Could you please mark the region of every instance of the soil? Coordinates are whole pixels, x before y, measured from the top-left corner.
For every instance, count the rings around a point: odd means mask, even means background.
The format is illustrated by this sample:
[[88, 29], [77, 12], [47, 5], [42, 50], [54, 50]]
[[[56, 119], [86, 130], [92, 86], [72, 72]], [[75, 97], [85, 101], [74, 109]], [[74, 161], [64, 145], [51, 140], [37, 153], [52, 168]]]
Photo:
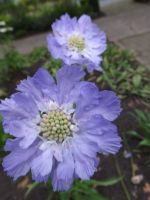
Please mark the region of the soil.
[[[98, 188], [98, 191], [105, 196], [110, 200], [149, 200], [150, 196], [150, 193], [145, 193], [143, 189], [145, 184], [150, 182], [150, 178], [149, 167], [147, 163], [148, 159], [149, 159], [149, 155], [146, 149], [135, 151], [136, 147], [137, 147], [138, 141], [134, 138], [127, 134], [127, 130], [137, 130], [137, 125], [136, 121], [132, 115], [131, 116], [131, 111], [135, 108], [139, 108], [145, 110], [147, 109], [142, 99], [132, 96], [123, 100], [122, 103], [123, 110], [120, 116], [116, 122], [120, 133], [123, 140], [123, 146], [119, 153], [115, 156], [100, 156], [101, 162], [100, 168], [98, 170], [95, 174], [93, 178], [98, 180], [111, 178], [112, 177], [116, 177], [123, 176], [122, 182], [120, 182], [110, 187], [102, 187]], [[30, 178], [25, 177], [21, 178], [14, 183], [11, 178], [7, 177], [7, 176], [3, 171], [2, 167], [0, 167], [0, 200], [24, 200], [24, 194], [28, 186], [31, 182]], [[47, 200], [48, 188], [43, 184], [31, 193], [26, 200]], [[144, 176], [144, 180], [139, 183], [141, 184], [136, 185], [131, 182], [132, 177], [134, 168], [135, 170], [135, 174], [139, 175], [140, 174]], [[10, 93], [14, 92], [16, 83], [18, 83], [20, 78], [24, 78], [24, 75], [20, 74], [22, 75], [17, 75], [15, 79], [13, 80], [13, 84], [8, 85]], [[125, 150], [132, 153], [132, 156], [129, 158], [125, 158], [124, 153]], [[38, 65], [32, 67], [28, 73], [33, 74], [36, 70]], [[130, 198], [125, 194], [124, 185], [129, 194]]]

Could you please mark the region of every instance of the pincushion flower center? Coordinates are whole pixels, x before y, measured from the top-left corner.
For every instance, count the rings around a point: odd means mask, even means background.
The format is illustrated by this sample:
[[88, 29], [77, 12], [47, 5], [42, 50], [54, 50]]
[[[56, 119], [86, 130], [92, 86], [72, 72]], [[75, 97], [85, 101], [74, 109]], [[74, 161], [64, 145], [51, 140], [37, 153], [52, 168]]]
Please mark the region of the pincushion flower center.
[[84, 50], [85, 46], [85, 42], [83, 37], [76, 35], [72, 35], [69, 39], [68, 43], [70, 48], [75, 51], [81, 52], [80, 51]]
[[47, 113], [42, 114], [41, 119], [40, 125], [41, 129], [41, 131], [40, 135], [45, 138], [49, 140], [55, 140], [57, 142], [62, 142], [66, 137], [71, 135], [71, 124], [72, 124], [70, 119], [68, 119], [68, 117], [63, 111], [59, 110], [54, 110]]

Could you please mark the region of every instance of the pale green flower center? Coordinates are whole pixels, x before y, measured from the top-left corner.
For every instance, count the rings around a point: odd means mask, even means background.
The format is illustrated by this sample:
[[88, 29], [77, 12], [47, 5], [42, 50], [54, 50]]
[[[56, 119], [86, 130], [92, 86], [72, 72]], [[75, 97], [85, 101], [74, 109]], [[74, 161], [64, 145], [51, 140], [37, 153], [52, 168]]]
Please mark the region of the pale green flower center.
[[49, 140], [54, 140], [58, 142], [62, 142], [66, 137], [71, 135], [71, 122], [69, 118], [68, 120], [68, 117], [63, 111], [59, 110], [55, 110], [47, 113], [42, 114], [41, 119], [40, 125], [41, 129], [41, 133], [40, 135]]
[[84, 38], [81, 37], [77, 35], [74, 35], [70, 37], [68, 42], [69, 46], [72, 50], [80, 52], [80, 51], [84, 50], [85, 46], [85, 43]]

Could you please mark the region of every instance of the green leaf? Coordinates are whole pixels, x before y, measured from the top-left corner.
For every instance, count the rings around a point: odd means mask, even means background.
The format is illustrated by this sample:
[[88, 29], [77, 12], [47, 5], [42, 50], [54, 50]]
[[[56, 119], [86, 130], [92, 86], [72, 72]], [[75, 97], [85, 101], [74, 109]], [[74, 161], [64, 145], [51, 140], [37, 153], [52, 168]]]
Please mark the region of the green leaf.
[[135, 87], [138, 87], [140, 85], [142, 77], [140, 76], [142, 75], [136, 74], [135, 77], [134, 75], [132, 80]]
[[[74, 200], [83, 200], [83, 194], [78, 192], [79, 191], [74, 191], [76, 192], [73, 192], [72, 196]], [[62, 200], [66, 200], [68, 199], [64, 199]]]
[[69, 194], [69, 192], [60, 192], [59, 195], [60, 200], [68, 200]]
[[139, 135], [140, 134], [135, 131], [128, 131], [127, 133], [132, 136], [139, 138], [141, 138], [141, 136]]
[[145, 139], [140, 142], [139, 145], [143, 146], [147, 146], [150, 147], [150, 139], [145, 138]]
[[96, 192], [95, 193], [93, 192], [94, 193], [89, 193], [88, 195], [84, 197], [84, 199], [89, 200], [108, 200], [108, 198], [103, 196], [100, 194]]
[[[107, 198], [103, 196], [98, 192], [97, 193], [96, 186], [100, 186], [97, 184], [96, 183], [100, 182], [95, 180], [90, 180], [88, 181], [76, 181], [76, 182], [72, 189], [71, 190], [72, 193], [75, 198], [72, 199], [78, 200], [82, 199], [89, 200], [108, 200]], [[80, 195], [77, 195], [78, 194]]]
[[106, 186], [111, 186], [118, 183], [119, 182], [124, 178], [122, 177], [116, 177], [112, 178], [104, 180], [99, 180], [101, 181], [97, 180], [93, 180], [85, 181], [83, 182], [88, 185], [101, 186], [108, 187]]
[[[89, 185], [86, 185], [86, 183], [84, 180], [83, 182], [77, 183], [76, 187], [74, 189], [74, 194], [75, 200], [85, 199], [86, 200], [108, 200], [107, 198], [103, 196], [94, 189], [93, 186]], [[80, 195], [77, 195], [78, 194]]]
[[135, 117], [136, 117], [138, 121], [144, 122], [148, 121], [147, 120], [146, 114], [142, 111], [138, 109], [135, 109]]

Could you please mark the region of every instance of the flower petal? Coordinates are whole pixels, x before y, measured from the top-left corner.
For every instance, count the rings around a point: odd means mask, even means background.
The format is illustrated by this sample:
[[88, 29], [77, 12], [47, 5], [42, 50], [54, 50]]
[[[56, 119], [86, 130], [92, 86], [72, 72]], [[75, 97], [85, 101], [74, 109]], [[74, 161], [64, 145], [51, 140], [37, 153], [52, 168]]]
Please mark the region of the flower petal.
[[53, 162], [52, 163], [53, 159], [52, 161], [53, 157], [53, 154], [50, 148], [47, 149], [39, 154], [36, 158], [34, 158], [31, 165], [31, 169], [33, 177], [35, 181], [37, 180], [38, 182], [38, 176], [43, 177], [43, 181], [45, 177], [51, 173]]
[[105, 154], [115, 154], [120, 149], [121, 145], [121, 139], [118, 135], [117, 131], [117, 127], [110, 122], [105, 119], [104, 118], [97, 115], [92, 117], [88, 120], [88, 121], [80, 123], [80, 128], [82, 132], [83, 135], [84, 133], [85, 140], [87, 139], [92, 142], [94, 142], [98, 145], [99, 149], [99, 152]]
[[84, 180], [88, 180], [94, 173], [96, 170], [95, 162], [96, 158], [93, 158], [95, 159], [89, 157], [82, 154], [79, 149], [75, 148], [77, 147], [75, 145], [73, 153], [74, 152], [75, 168], [75, 172], [76, 176]]
[[44, 97], [50, 97], [51, 99], [55, 98], [55, 93], [56, 93], [55, 89], [56, 89], [54, 80], [53, 79], [50, 75], [46, 69], [42, 68], [40, 68], [31, 79], [29, 76], [26, 80], [20, 81], [22, 82], [18, 85], [17, 90], [18, 90], [25, 93], [29, 93], [34, 99], [38, 106], [39, 101], [40, 102], [42, 102]]
[[71, 91], [75, 86], [81, 79], [82, 78], [83, 78], [85, 74], [83, 70], [81, 68], [75, 67], [65, 66], [58, 70], [58, 71], [56, 75], [58, 91], [58, 100], [60, 104], [65, 103], [68, 101], [69, 95], [69, 94]]
[[5, 132], [10, 134], [16, 137], [21, 138], [20, 142], [20, 146], [23, 148], [26, 148], [30, 146], [35, 140], [39, 134], [40, 133], [40, 129], [36, 124], [31, 121], [23, 120], [14, 120], [12, 121], [7, 121], [9, 122], [4, 121], [4, 130]]
[[4, 171], [6, 171], [8, 175], [14, 178], [15, 181], [18, 177], [23, 176], [30, 170], [31, 165], [31, 161], [34, 156], [36, 156], [37, 147], [37, 143], [36, 143], [29, 148], [25, 150], [24, 150], [19, 147], [19, 144], [16, 149], [15, 147], [14, 149], [10, 154], [3, 159], [3, 163], [2, 164], [4, 168]]
[[121, 111], [122, 110], [120, 106], [120, 101], [113, 91], [101, 91], [99, 92], [97, 88], [94, 84], [92, 84], [88, 83], [90, 84], [85, 84], [85, 87], [83, 84], [82, 91], [78, 94], [78, 98], [76, 102], [76, 107], [77, 105], [76, 112], [76, 117], [82, 120], [86, 119], [93, 115], [100, 115], [104, 117], [106, 119], [110, 121], [112, 121], [117, 118]]
[[38, 114], [38, 110], [36, 105], [34, 101], [31, 96], [27, 95], [29, 94], [15, 93], [17, 94], [12, 95], [10, 99], [6, 98], [5, 100], [1, 101], [0, 108], [0, 114], [7, 120], [12, 120], [17, 119], [17, 120], [26, 118], [30, 119], [34, 117]]
[[58, 164], [57, 168], [56, 168], [52, 178], [52, 182], [54, 191], [64, 191], [69, 189], [73, 181], [74, 175], [74, 161], [71, 153], [70, 150], [65, 149], [63, 155], [63, 161], [58, 163]]
[[100, 104], [96, 110], [95, 108], [94, 113], [97, 110], [97, 114], [101, 114], [104, 118], [110, 121], [112, 121], [116, 119], [120, 113], [122, 109], [121, 109], [120, 105], [120, 101], [119, 99], [114, 92], [110, 91], [107, 91], [105, 90], [100, 92], [99, 102]]

